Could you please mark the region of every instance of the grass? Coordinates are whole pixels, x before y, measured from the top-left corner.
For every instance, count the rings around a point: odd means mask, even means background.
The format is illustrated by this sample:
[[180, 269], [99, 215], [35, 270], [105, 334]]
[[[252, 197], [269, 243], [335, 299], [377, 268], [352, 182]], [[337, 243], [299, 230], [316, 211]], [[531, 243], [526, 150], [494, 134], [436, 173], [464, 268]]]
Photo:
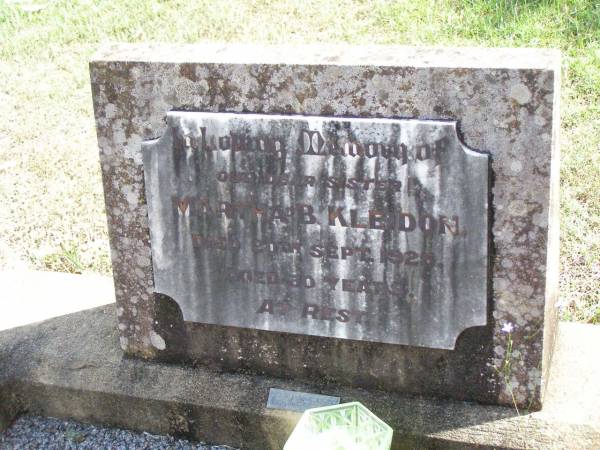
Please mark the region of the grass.
[[563, 318], [600, 324], [600, 1], [521, 0], [355, 1], [346, 0], [218, 1], [197, 0], [153, 1], [131, 0], [59, 1], [29, 2], [0, 0], [0, 269], [19, 267], [76, 272], [91, 271], [110, 273], [110, 265], [87, 67], [89, 57], [102, 42], [193, 42], [204, 40], [277, 43], [332, 42], [455, 46], [554, 47], [562, 49], [564, 60], [562, 95], [561, 178], [561, 303], [565, 306]]

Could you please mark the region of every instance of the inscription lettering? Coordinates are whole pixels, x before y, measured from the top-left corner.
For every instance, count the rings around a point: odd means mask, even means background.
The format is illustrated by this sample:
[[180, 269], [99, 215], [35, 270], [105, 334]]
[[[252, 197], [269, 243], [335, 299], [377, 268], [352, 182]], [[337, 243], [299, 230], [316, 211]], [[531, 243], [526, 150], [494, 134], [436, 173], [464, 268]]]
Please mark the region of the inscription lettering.
[[169, 112], [165, 137], [142, 145], [156, 291], [170, 296], [177, 302], [186, 321], [410, 345], [450, 349], [464, 328], [487, 323], [487, 216], [488, 158], [465, 147], [459, 140], [453, 122], [406, 120], [313, 118], [245, 114]]

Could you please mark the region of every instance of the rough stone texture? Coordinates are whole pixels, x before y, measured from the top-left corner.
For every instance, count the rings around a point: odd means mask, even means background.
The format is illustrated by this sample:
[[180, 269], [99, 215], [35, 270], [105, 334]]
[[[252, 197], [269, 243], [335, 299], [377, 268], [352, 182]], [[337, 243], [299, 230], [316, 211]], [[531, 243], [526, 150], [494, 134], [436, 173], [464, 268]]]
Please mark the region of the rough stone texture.
[[[8, 421], [19, 412], [65, 418], [163, 434], [170, 434], [211, 443], [225, 444], [248, 450], [280, 450], [299, 417], [298, 413], [265, 408], [270, 387], [339, 396], [342, 402], [359, 401], [394, 428], [393, 450], [422, 448], [543, 449], [597, 449], [600, 442], [600, 423], [597, 406], [600, 402], [600, 363], [597, 357], [597, 343], [600, 339], [600, 327], [564, 323], [559, 327], [558, 344], [548, 390], [548, 400], [541, 412], [516, 414], [514, 408], [448, 400], [422, 398], [345, 387], [322, 380], [317, 385], [268, 377], [214, 372], [201, 367], [194, 368], [124, 357], [118, 346], [118, 332], [114, 327], [115, 307], [111, 305], [46, 321], [42, 323], [0, 332], [0, 416]], [[577, 360], [577, 371], [572, 362]]]
[[[155, 292], [169, 296], [180, 307], [183, 321], [453, 350], [457, 337], [467, 328], [487, 324], [488, 260], [488, 157], [464, 147], [457, 138], [455, 122], [377, 119], [345, 119], [247, 114], [168, 112], [166, 132], [160, 139], [143, 144], [144, 175], [149, 216]], [[272, 243], [278, 246], [271, 252], [267, 246]]]
[[[203, 45], [199, 46], [111, 46], [97, 54], [91, 64], [91, 78], [104, 183], [116, 287], [121, 347], [130, 355], [195, 362], [226, 369], [313, 380], [326, 379], [357, 386], [466, 399], [539, 408], [550, 365], [556, 319], [555, 302], [558, 257], [558, 130], [559, 56], [556, 51], [489, 49], [446, 49], [305, 47], [301, 48]], [[255, 113], [457, 120], [464, 144], [490, 154], [492, 170], [492, 250], [488, 326], [465, 330], [453, 351], [447, 351], [248, 330], [206, 325], [184, 324], [174, 305], [154, 293], [141, 149], [141, 141], [160, 137], [165, 131], [165, 114], [172, 110]], [[505, 355], [510, 334], [500, 331], [506, 323], [514, 324], [511, 355]]]

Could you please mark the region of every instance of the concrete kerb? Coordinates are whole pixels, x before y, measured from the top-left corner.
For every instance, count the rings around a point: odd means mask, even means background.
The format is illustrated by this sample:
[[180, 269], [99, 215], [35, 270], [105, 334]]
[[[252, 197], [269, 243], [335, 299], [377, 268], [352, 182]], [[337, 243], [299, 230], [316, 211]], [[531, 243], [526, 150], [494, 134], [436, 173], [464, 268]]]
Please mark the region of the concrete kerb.
[[[577, 358], [580, 362], [578, 374], [587, 373], [578, 380], [571, 379], [568, 384], [579, 384], [582, 379], [589, 381], [588, 386], [577, 386], [578, 395], [570, 386], [549, 384], [552, 402], [540, 412], [518, 415], [512, 408], [446, 400], [411, 397], [381, 392], [372, 392], [326, 384], [316, 385], [249, 374], [216, 373], [205, 368], [165, 364], [124, 357], [118, 345], [114, 306], [109, 305], [49, 320], [38, 324], [0, 331], [0, 424], [5, 428], [16, 414], [23, 413], [46, 415], [157, 433], [165, 433], [247, 449], [280, 449], [300, 415], [295, 413], [266, 409], [266, 398], [271, 387], [341, 396], [342, 401], [360, 401], [395, 429], [394, 449], [409, 448], [596, 448], [600, 440], [600, 421], [596, 420], [593, 404], [598, 404], [598, 388], [593, 385], [594, 374], [588, 372], [599, 368], [592, 364], [584, 365], [588, 355], [573, 355], [573, 346], [567, 345], [568, 355], [563, 355], [558, 347], [556, 367], [561, 367], [561, 361]], [[598, 338], [599, 328], [566, 324], [561, 330], [563, 341], [572, 343], [568, 336], [575, 334], [578, 340]], [[570, 410], [589, 411], [572, 424], [561, 412]]]

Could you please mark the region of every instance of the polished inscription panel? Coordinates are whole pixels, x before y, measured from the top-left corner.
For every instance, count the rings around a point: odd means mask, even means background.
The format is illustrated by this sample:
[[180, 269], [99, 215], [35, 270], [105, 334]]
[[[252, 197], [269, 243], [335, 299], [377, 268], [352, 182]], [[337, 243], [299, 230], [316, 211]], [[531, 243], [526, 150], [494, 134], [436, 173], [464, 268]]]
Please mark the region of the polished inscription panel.
[[170, 296], [180, 307], [185, 321], [276, 331], [446, 349], [452, 349], [459, 334], [467, 328], [486, 324], [488, 281], [488, 156], [469, 149], [458, 139], [455, 122], [405, 119], [368, 119], [221, 113], [171, 112], [167, 116], [167, 128], [163, 136], [142, 146], [154, 274], [155, 291]]

